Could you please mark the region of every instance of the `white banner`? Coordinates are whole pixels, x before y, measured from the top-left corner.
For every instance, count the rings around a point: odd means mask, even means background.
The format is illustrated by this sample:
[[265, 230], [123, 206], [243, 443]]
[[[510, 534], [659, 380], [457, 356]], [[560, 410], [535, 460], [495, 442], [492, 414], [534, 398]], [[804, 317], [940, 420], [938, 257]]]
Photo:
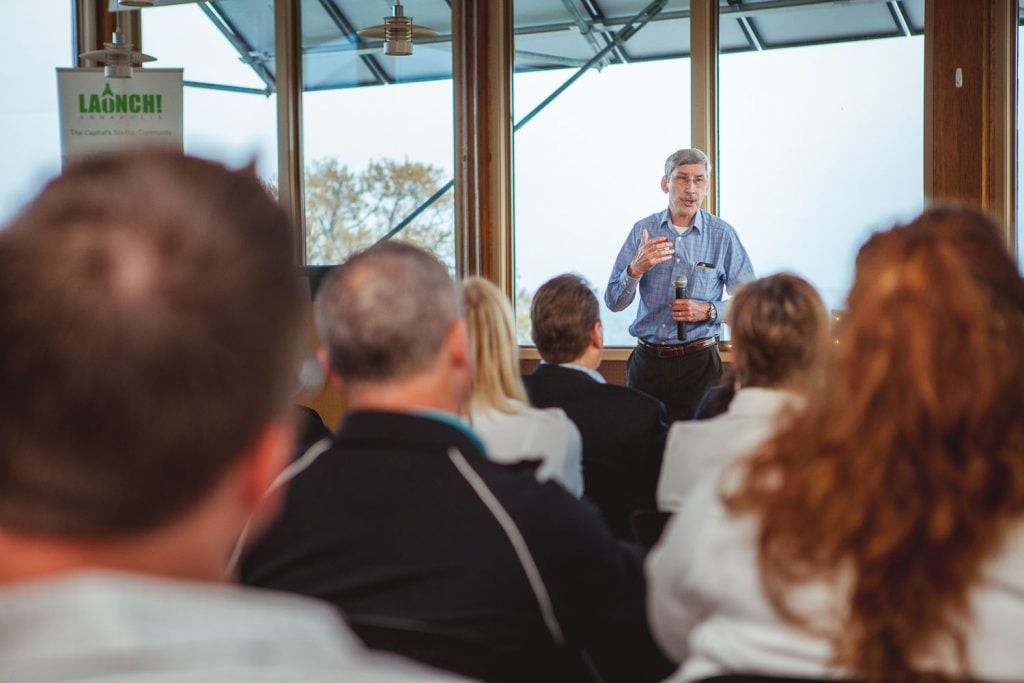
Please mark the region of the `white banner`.
[[141, 144], [163, 144], [183, 151], [183, 72], [182, 68], [160, 69], [135, 69], [131, 78], [105, 78], [103, 68], [57, 68], [62, 165], [79, 156]]

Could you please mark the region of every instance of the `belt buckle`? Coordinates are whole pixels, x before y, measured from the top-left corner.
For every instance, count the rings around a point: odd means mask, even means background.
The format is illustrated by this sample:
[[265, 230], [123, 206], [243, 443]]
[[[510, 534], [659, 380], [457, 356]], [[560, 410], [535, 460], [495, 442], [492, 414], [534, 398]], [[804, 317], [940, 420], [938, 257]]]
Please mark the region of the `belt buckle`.
[[639, 340], [642, 347], [659, 358], [671, 358], [686, 354], [685, 344], [675, 345], [662, 345], [652, 344]]

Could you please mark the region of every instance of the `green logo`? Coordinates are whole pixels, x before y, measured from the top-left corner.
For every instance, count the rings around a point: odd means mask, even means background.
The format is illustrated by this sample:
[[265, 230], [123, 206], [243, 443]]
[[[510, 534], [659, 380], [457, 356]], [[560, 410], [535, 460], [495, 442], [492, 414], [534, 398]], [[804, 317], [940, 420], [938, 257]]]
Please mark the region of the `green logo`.
[[79, 93], [79, 111], [83, 114], [112, 114], [117, 113], [148, 114], [157, 114], [162, 113], [162, 94], [130, 94], [114, 95], [109, 82], [107, 82], [101, 94], [95, 94], [87, 95], [83, 93]]

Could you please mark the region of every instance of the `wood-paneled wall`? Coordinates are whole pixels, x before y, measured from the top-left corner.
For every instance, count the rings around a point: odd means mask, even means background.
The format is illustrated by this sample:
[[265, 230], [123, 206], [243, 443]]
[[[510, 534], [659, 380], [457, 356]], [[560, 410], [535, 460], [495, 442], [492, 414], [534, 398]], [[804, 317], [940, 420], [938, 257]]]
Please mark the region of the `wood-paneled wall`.
[[925, 196], [930, 201], [958, 201], [981, 207], [993, 213], [1007, 228], [1007, 243], [1013, 246], [1014, 192], [1016, 169], [1014, 124], [1016, 64], [1015, 53], [1017, 0], [986, 0], [982, 2], [965, 2], [961, 0], [926, 0], [925, 19], [925, 99], [924, 103], [925, 139]]

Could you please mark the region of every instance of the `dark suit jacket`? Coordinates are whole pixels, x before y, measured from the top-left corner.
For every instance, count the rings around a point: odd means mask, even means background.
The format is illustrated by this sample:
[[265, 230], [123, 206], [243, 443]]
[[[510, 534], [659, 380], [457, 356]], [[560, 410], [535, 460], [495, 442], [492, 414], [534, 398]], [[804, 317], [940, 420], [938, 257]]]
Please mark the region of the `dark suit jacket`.
[[656, 505], [656, 488], [668, 426], [664, 405], [652, 396], [620, 385], [599, 383], [585, 373], [574, 369], [542, 363], [524, 380], [531, 403], [538, 407], [557, 407], [563, 409], [581, 432], [584, 494], [598, 506], [610, 527], [621, 538], [631, 538], [629, 515], [634, 509], [654, 509]]
[[329, 601], [351, 616], [404, 618], [473, 632], [502, 643], [551, 641], [535, 597], [507, 535], [447, 454], [454, 446], [507, 511], [530, 548], [568, 643], [589, 649], [608, 680], [650, 679], [667, 674], [657, 653], [646, 624], [640, 549], [614, 539], [589, 504], [579, 501], [555, 483], [538, 484], [531, 472], [489, 461], [468, 433], [438, 419], [408, 414], [357, 412], [347, 416], [329, 449], [291, 481], [281, 518], [243, 558], [239, 572], [244, 583], [306, 594]]

